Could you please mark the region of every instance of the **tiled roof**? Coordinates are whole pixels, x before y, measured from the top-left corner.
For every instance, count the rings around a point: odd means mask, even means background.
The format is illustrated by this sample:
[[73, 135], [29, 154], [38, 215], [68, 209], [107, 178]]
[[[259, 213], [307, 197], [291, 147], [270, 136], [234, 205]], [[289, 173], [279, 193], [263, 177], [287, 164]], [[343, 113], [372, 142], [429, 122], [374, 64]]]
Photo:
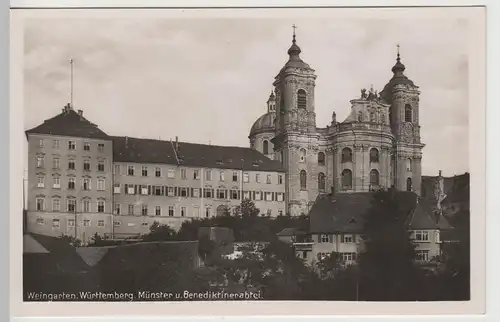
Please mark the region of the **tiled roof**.
[[248, 171], [275, 171], [282, 172], [284, 171], [279, 161], [271, 160], [259, 152], [250, 148], [198, 144], [182, 142], [178, 142], [178, 153], [174, 148], [177, 142], [148, 139], [144, 139], [127, 137], [112, 137], [113, 143], [113, 157], [115, 162], [151, 163], [179, 165], [195, 167], [234, 169]]
[[100, 139], [109, 139], [108, 135], [101, 130], [94, 124], [89, 121], [69, 107], [65, 107], [61, 113], [51, 118], [46, 120], [38, 126], [26, 131], [26, 135], [31, 134], [41, 134], [56, 135], [74, 137], [78, 137]]
[[[364, 217], [368, 212], [374, 193], [370, 192], [360, 192], [358, 193], [345, 193], [332, 196], [328, 195], [319, 195], [311, 209], [309, 214], [310, 220], [310, 233], [362, 232], [364, 223]], [[410, 228], [415, 229], [434, 229], [448, 227], [450, 226], [444, 217], [439, 218], [439, 222], [435, 219], [430, 207], [426, 207], [423, 201], [416, 202], [418, 197], [412, 192], [400, 192], [396, 192], [396, 197], [402, 213], [408, 216], [407, 222]]]

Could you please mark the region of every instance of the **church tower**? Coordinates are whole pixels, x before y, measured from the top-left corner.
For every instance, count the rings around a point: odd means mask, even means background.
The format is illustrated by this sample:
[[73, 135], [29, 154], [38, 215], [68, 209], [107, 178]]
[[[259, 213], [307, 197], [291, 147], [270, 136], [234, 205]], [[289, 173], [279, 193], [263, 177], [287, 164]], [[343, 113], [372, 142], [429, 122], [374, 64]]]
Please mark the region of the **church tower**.
[[288, 51], [289, 60], [275, 78], [276, 108], [275, 135], [273, 141], [275, 154], [275, 158], [281, 161], [287, 173], [285, 180], [288, 212], [292, 215], [307, 214], [318, 193], [317, 176], [318, 133], [316, 129], [315, 108], [314, 103], [315, 71], [300, 58], [301, 48], [297, 45], [294, 25], [292, 44]]
[[390, 121], [391, 127], [394, 137], [392, 158], [391, 162], [392, 174], [392, 182], [396, 189], [404, 191], [413, 191], [419, 195], [421, 192], [421, 170], [422, 150], [425, 145], [421, 143], [420, 136], [419, 113], [419, 98], [420, 92], [415, 84], [408, 77], [404, 75], [405, 67], [401, 62], [398, 44], [398, 50], [396, 63], [392, 68], [393, 76], [382, 92], [381, 95], [385, 101], [391, 104], [390, 109]]

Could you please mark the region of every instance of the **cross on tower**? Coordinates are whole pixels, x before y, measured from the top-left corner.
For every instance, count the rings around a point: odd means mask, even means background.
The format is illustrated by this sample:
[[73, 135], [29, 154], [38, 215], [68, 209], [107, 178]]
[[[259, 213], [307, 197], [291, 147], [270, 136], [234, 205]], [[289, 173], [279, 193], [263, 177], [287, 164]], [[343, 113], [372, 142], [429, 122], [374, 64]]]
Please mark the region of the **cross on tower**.
[[293, 34], [295, 37], [295, 29], [298, 27], [294, 24], [292, 26], [293, 30]]
[[397, 44], [397, 57], [399, 60], [400, 56], [400, 51], [399, 53], [400, 46], [401, 45]]

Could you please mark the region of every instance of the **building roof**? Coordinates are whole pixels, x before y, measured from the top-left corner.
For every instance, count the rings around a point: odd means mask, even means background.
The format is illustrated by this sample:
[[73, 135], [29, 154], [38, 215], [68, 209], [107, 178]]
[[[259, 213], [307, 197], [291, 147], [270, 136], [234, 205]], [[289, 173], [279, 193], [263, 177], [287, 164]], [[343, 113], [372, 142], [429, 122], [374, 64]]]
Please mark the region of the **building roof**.
[[[195, 167], [231, 169], [250, 171], [269, 171], [284, 172], [280, 162], [268, 158], [259, 152], [250, 148], [211, 145], [157, 140], [126, 137], [112, 137], [113, 143], [113, 157], [115, 162], [149, 163], [179, 165]], [[176, 152], [175, 146], [178, 147]]]
[[[447, 197], [442, 202], [468, 202], [469, 198], [470, 188], [470, 177], [469, 173], [465, 173], [465, 174], [453, 176], [454, 177], [443, 177], [443, 187], [444, 193]], [[432, 202], [436, 202], [436, 197], [434, 194], [434, 190], [436, 182], [438, 176], [422, 176], [422, 183], [421, 187], [422, 197], [423, 198]]]
[[44, 247], [30, 235], [29, 234], [25, 234], [24, 236], [23, 234], [23, 254], [47, 254], [50, 252]]
[[[364, 217], [370, 207], [374, 192], [360, 192], [358, 193], [343, 193], [332, 196], [328, 195], [319, 195], [312, 207], [309, 214], [310, 220], [310, 233], [333, 233], [342, 232], [349, 233], [362, 232], [364, 223]], [[401, 212], [406, 216], [408, 216], [407, 223], [410, 229], [444, 229], [450, 225], [444, 217], [439, 218], [435, 218], [430, 208], [425, 205], [423, 201], [417, 202], [417, 196], [412, 192], [400, 192], [396, 192], [396, 197], [401, 208]]]
[[299, 228], [295, 228], [291, 227], [293, 228], [285, 228], [279, 232], [278, 231], [277, 236], [290, 236], [301, 235], [305, 234], [304, 230], [303, 230]]
[[276, 113], [274, 112], [268, 112], [257, 119], [252, 126], [250, 132], [249, 137], [251, 137], [257, 134], [267, 132], [273, 134], [275, 130], [274, 119], [275, 121]]
[[88, 138], [99, 139], [109, 139], [108, 135], [98, 128], [98, 126], [85, 119], [81, 111], [79, 113], [75, 112], [68, 104], [62, 111], [61, 113], [51, 118], [46, 120], [41, 124], [33, 128], [26, 131], [26, 135], [31, 134], [41, 134]]

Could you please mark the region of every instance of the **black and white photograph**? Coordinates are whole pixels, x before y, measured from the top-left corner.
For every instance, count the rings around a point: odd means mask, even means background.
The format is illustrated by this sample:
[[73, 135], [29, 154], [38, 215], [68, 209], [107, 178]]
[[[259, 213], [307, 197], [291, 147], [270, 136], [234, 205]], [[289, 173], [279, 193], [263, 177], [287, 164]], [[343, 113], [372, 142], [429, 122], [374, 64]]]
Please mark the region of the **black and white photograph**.
[[[22, 302], [156, 302], [227, 301], [471, 302], [471, 277], [485, 272], [471, 274], [471, 222], [484, 223], [482, 211], [473, 211], [470, 184], [476, 174], [470, 160], [483, 157], [472, 145], [471, 98], [471, 40], [485, 35], [473, 35], [474, 26], [485, 21], [471, 18], [466, 9], [437, 15], [436, 10], [363, 8], [235, 10], [214, 9], [206, 10], [152, 10], [167, 14], [142, 15], [132, 9], [107, 17], [74, 9], [51, 16], [50, 9], [24, 17], [21, 45], [22, 111], [22, 216], [22, 269]], [[485, 228], [476, 226], [475, 236]]]

